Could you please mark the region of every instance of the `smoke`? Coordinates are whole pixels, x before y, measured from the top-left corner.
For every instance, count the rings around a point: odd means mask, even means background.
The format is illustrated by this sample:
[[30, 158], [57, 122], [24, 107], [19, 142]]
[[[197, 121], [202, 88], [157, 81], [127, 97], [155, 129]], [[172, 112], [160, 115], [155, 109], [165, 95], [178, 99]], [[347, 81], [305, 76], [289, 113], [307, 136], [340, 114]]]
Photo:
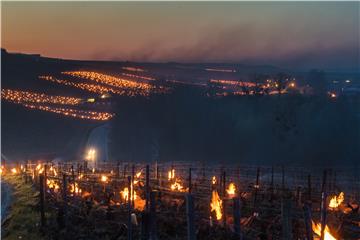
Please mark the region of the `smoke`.
[[175, 39], [171, 36], [155, 36], [149, 41], [140, 46], [128, 50], [122, 49], [114, 52], [102, 51], [95, 53], [92, 57], [103, 59], [154, 62], [165, 62], [169, 61], [182, 62], [216, 62], [239, 63], [262, 64], [271, 64], [284, 67], [297, 68], [322, 68], [329, 69], [333, 68], [354, 70], [358, 68], [359, 64], [359, 46], [356, 38], [344, 40], [336, 36], [329, 37], [330, 33], [325, 34], [322, 36], [314, 36], [310, 33], [305, 36], [301, 35], [302, 30], [297, 28], [291, 29], [264, 29], [252, 24], [244, 24], [225, 27], [215, 24], [210, 25], [212, 26], [199, 27], [193, 38], [185, 36], [181, 39]]

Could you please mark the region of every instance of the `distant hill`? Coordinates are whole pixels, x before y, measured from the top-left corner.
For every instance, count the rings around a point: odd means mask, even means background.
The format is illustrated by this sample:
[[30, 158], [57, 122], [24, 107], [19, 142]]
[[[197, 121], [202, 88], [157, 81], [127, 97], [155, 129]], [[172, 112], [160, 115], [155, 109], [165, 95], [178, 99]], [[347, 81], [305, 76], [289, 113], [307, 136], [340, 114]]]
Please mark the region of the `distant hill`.
[[[346, 164], [350, 166], [359, 159], [360, 152], [357, 147], [360, 135], [355, 130], [359, 120], [353, 105], [345, 99], [333, 100], [298, 95], [290, 96], [236, 96], [219, 99], [207, 98], [200, 94], [202, 89], [186, 86], [176, 88], [172, 94], [155, 96], [150, 98], [142, 97], [116, 97], [115, 117], [111, 120], [110, 147], [110, 159], [115, 160], [143, 161], [152, 160], [156, 157], [161, 161], [200, 161], [209, 162], [258, 164], [327, 165]], [[125, 67], [141, 68], [148, 74], [161, 79], [172, 79], [193, 82], [207, 82], [209, 78], [252, 79], [260, 70], [266, 73], [276, 72], [281, 69], [270, 66], [249, 66], [230, 64], [135, 63], [131, 62], [81, 61], [54, 59], [32, 54], [18, 54], [8, 53], [2, 49], [2, 87], [69, 96], [87, 97], [92, 95], [80, 90], [38, 79], [39, 75], [58, 75], [61, 71], [82, 70], [97, 71], [117, 76], [123, 72]], [[101, 123], [93, 121], [71, 118], [37, 110], [30, 110], [21, 106], [2, 101], [2, 123], [1, 127], [2, 141], [2, 151], [8, 158], [16, 160], [39, 157], [47, 155], [59, 156], [65, 159], [81, 159], [86, 141], [90, 131]], [[343, 74], [336, 77], [343, 78]]]

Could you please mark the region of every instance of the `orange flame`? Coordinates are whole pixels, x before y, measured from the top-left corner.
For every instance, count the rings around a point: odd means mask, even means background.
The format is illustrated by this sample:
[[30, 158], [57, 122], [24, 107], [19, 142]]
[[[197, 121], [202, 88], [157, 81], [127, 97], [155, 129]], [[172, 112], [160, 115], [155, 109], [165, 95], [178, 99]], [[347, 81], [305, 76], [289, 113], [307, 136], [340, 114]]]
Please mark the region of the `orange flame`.
[[[129, 190], [126, 186], [123, 191], [120, 192], [120, 193], [124, 200], [128, 201], [129, 197]], [[131, 196], [131, 200], [135, 200], [137, 199], [137, 195], [135, 190], [134, 192], [134, 196]]]
[[168, 171], [168, 179], [169, 181], [175, 178], [175, 169], [171, 169], [173, 170]]
[[[140, 171], [136, 173], [134, 177], [135, 178], [140, 178], [142, 172]], [[140, 181], [138, 180], [136, 180], [134, 179], [133, 183], [136, 184]]]
[[[324, 235], [324, 240], [338, 240], [330, 234], [330, 230], [328, 226], [326, 225], [325, 224]], [[313, 220], [312, 223], [312, 228], [313, 232], [319, 236], [321, 236], [321, 224], [319, 223], [315, 224]]]
[[72, 193], [79, 194], [83, 191], [78, 187], [78, 183], [75, 182], [75, 184], [71, 184], [70, 187], [71, 187], [70, 192]]
[[329, 206], [330, 209], [334, 209], [338, 207], [344, 200], [344, 194], [342, 191], [337, 197], [336, 195], [332, 197], [330, 201]]
[[41, 166], [41, 164], [39, 164], [36, 166], [36, 170], [40, 170]]
[[178, 179], [174, 180], [176, 181], [171, 185], [171, 190], [174, 191], [185, 192], [186, 190], [181, 184], [180, 180]]
[[213, 176], [212, 179], [212, 183], [214, 186], [217, 182], [216, 176]]
[[226, 190], [227, 194], [231, 197], [235, 196], [236, 192], [236, 188], [235, 184], [231, 182]]
[[106, 183], [108, 181], [108, 177], [106, 175], [102, 175], [101, 177], [101, 181]]
[[217, 220], [220, 220], [222, 217], [222, 201], [219, 196], [217, 191], [215, 190], [213, 190], [212, 193], [212, 197], [210, 205], [211, 209], [211, 212], [215, 212]]
[[47, 182], [47, 186], [51, 189], [53, 189], [56, 193], [60, 187], [59, 186], [55, 181], [51, 179], [47, 179], [46, 184]]
[[11, 171], [14, 175], [15, 174], [17, 173], [17, 169], [16, 168], [12, 168]]
[[57, 174], [57, 173], [54, 167], [52, 165], [49, 170], [51, 171], [49, 172], [53, 172], [53, 174], [56, 178]]
[[[130, 197], [131, 200], [134, 200], [134, 207], [139, 210], [143, 210], [145, 206], [145, 200], [141, 199], [141, 197], [137, 195], [136, 191], [134, 189], [134, 195]], [[126, 186], [123, 191], [120, 191], [120, 193], [123, 199], [127, 201], [128, 201], [130, 195], [131, 195], [131, 191], [129, 194], [129, 190]]]
[[39, 164], [36, 166], [36, 169], [40, 175], [41, 174], [44, 172], [44, 166], [43, 168], [41, 164]]

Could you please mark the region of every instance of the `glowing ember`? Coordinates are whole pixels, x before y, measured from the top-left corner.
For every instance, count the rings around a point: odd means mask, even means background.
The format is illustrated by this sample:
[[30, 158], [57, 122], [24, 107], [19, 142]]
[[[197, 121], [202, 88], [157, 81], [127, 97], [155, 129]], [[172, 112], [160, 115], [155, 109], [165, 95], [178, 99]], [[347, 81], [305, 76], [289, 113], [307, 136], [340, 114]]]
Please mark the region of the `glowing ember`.
[[227, 194], [231, 197], [235, 196], [236, 192], [236, 187], [234, 183], [230, 183], [227, 189], [226, 190]]
[[330, 209], [334, 209], [338, 207], [344, 200], [344, 194], [342, 191], [337, 197], [336, 195], [332, 197], [330, 201], [329, 206]]
[[212, 196], [210, 206], [211, 208], [211, 212], [215, 212], [216, 214], [216, 219], [219, 220], [222, 218], [222, 201], [219, 196], [217, 191], [215, 190], [212, 191]]
[[216, 176], [213, 176], [212, 179], [212, 183], [214, 186], [217, 182]]
[[[331, 235], [329, 227], [326, 225], [325, 224], [324, 235], [324, 240], [337, 240], [336, 238]], [[319, 236], [321, 236], [321, 225], [320, 223], [316, 224], [315, 224], [313, 220], [312, 223], [312, 228], [313, 232]]]

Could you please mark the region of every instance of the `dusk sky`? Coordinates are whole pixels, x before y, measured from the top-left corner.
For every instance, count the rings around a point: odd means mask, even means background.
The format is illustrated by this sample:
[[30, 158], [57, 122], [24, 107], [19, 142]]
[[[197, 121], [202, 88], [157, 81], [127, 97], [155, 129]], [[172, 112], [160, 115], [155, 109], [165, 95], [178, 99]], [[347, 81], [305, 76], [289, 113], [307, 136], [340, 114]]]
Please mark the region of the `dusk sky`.
[[296, 68], [317, 68], [341, 70], [356, 70], [359, 66], [359, 2], [204, 2], [75, 2], [2, 2], [2, 47], [11, 52], [39, 53], [45, 56], [73, 59], [112, 60], [202, 62], [233, 62], [259, 64], [268, 64]]

